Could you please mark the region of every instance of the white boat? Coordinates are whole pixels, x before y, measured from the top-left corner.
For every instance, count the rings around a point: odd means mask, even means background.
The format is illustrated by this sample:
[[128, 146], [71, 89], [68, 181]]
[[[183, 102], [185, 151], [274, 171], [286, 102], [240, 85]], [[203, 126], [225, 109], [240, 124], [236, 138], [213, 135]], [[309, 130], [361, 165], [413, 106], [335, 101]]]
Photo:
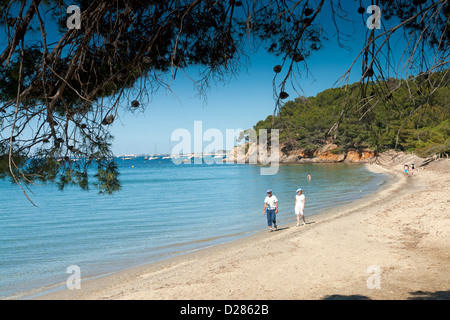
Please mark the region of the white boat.
[[136, 155], [132, 154], [127, 154], [123, 155], [117, 157], [123, 160], [131, 160], [136, 158]]

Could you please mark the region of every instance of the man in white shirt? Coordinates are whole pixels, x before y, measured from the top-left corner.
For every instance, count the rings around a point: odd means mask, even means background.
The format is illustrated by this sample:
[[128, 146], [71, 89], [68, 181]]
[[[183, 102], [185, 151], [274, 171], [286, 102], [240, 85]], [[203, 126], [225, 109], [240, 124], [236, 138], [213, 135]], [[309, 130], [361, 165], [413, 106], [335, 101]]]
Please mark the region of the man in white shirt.
[[300, 214], [303, 220], [303, 225], [306, 225], [305, 217], [304, 217], [305, 197], [302, 193], [302, 189], [300, 187], [298, 190], [297, 188], [297, 193], [295, 203], [295, 213], [297, 216], [297, 226], [301, 225], [300, 224]]
[[[278, 212], [278, 200], [276, 196], [272, 194], [272, 190], [268, 188], [267, 192], [267, 196], [264, 201], [264, 208], [263, 215], [267, 213], [267, 221], [269, 229], [270, 232], [274, 230], [277, 230], [276, 219], [276, 215]], [[273, 229], [272, 227], [273, 224]]]

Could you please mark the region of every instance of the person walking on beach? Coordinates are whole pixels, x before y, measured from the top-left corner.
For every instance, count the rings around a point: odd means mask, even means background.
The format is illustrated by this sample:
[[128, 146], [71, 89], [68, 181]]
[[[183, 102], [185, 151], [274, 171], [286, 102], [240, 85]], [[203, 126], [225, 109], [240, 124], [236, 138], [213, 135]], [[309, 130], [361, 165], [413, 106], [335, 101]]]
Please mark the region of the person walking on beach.
[[301, 216], [303, 221], [303, 225], [306, 225], [306, 223], [304, 215], [305, 200], [305, 196], [302, 192], [302, 190], [300, 187], [298, 190], [297, 188], [297, 193], [295, 201], [295, 213], [297, 216], [297, 226], [301, 225], [300, 224], [300, 214]]
[[409, 168], [408, 164], [405, 163], [404, 168], [404, 172], [406, 176], [408, 176]]
[[[272, 190], [268, 188], [267, 193], [267, 195], [264, 201], [264, 208], [263, 215], [267, 215], [267, 223], [269, 228], [269, 232], [274, 231], [272, 230], [277, 230], [276, 219], [276, 215], [278, 212], [278, 200], [276, 196], [272, 194]], [[273, 229], [272, 227], [273, 224]]]

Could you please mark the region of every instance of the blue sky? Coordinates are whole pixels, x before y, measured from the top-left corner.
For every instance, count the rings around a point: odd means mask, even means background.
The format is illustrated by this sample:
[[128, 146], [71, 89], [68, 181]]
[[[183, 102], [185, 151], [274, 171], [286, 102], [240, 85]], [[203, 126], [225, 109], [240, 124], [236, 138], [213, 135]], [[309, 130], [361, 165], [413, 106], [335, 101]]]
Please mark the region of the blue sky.
[[[113, 151], [116, 155], [129, 154], [170, 153], [171, 149], [178, 142], [170, 142], [172, 132], [177, 129], [182, 128], [193, 133], [194, 121], [202, 121], [204, 133], [209, 128], [220, 129], [225, 137], [225, 129], [248, 129], [274, 112], [275, 102], [273, 95], [273, 81], [274, 77], [273, 66], [282, 63], [281, 58], [271, 55], [261, 49], [250, 57], [250, 64], [246, 70], [242, 70], [235, 79], [224, 85], [220, 84], [216, 86], [212, 85], [206, 102], [197, 97], [192, 81], [186, 79], [179, 73], [172, 87], [177, 97], [170, 93], [166, 93], [162, 90], [154, 97], [145, 112], [121, 114], [121, 122], [115, 122], [110, 131], [115, 138], [113, 145]], [[328, 39], [321, 50], [315, 52], [305, 61], [308, 67], [308, 75], [304, 64], [300, 66], [301, 73], [296, 75], [302, 90], [301, 94], [307, 97], [314, 96], [318, 93], [335, 85], [337, 80], [346, 72], [360, 51], [364, 42], [367, 29], [360, 15], [356, 13], [358, 5], [352, 3], [355, 13], [351, 18], [356, 22], [352, 25], [347, 23], [347, 30], [339, 30], [352, 36], [353, 40], [345, 44], [350, 48], [344, 49], [339, 47], [335, 35], [335, 27], [329, 22], [326, 7], [321, 22], [324, 27], [324, 31]], [[354, 67], [350, 83], [359, 81], [361, 73], [361, 61], [359, 60]], [[290, 95], [289, 99], [294, 99], [299, 96], [289, 85], [286, 90]], [[363, 16], [366, 20], [368, 15]]]
[[[225, 129], [249, 129], [258, 121], [264, 119], [274, 111], [275, 105], [273, 94], [273, 80], [274, 76], [273, 67], [281, 62], [279, 58], [267, 54], [261, 49], [257, 54], [251, 57], [251, 64], [246, 71], [241, 71], [236, 78], [225, 84], [212, 85], [208, 93], [206, 101], [196, 96], [196, 92], [192, 81], [178, 75], [172, 89], [177, 96], [160, 90], [152, 99], [144, 112], [120, 114], [121, 122], [115, 122], [110, 131], [115, 138], [113, 145], [114, 154], [170, 153], [171, 147], [170, 137], [173, 131], [180, 128], [184, 128], [193, 133], [194, 121], [203, 121], [203, 132], [211, 128], [219, 129], [225, 134]], [[358, 52], [352, 54], [342, 49], [337, 49], [334, 45], [318, 52], [307, 61], [308, 67], [311, 74], [309, 76], [303, 75], [299, 82], [305, 96], [314, 96], [318, 93], [333, 86], [348, 68]], [[294, 99], [297, 95], [294, 90], [288, 87], [289, 99]], [[357, 73], [351, 82], [359, 80]], [[361, 66], [357, 65], [354, 70], [359, 71]], [[172, 147], [177, 143], [173, 142]]]

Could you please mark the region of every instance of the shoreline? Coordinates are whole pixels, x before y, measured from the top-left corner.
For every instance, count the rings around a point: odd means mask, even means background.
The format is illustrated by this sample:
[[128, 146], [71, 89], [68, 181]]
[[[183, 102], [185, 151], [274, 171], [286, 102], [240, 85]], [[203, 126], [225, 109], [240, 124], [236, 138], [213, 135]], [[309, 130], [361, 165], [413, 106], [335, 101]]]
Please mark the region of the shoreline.
[[[265, 235], [267, 228], [261, 228], [243, 232], [236, 234], [224, 235], [210, 239], [199, 239], [192, 242], [203, 242], [211, 240], [213, 242], [219, 238], [229, 238], [232, 240], [224, 240], [223, 242], [213, 243], [207, 246], [183, 250], [172, 253], [168, 255], [164, 255], [152, 261], [137, 263], [123, 267], [124, 268], [93, 274], [81, 279], [82, 283], [93, 280], [96, 281], [101, 278], [115, 275], [120, 272], [125, 272], [147, 266], [157, 264], [161, 264], [168, 261], [181, 259], [187, 255], [193, 255], [199, 251], [208, 250], [213, 250], [218, 246], [231, 245], [238, 241], [253, 237], [259, 233]], [[8, 300], [21, 299], [19, 300], [41, 299], [41, 297], [57, 295], [58, 293], [67, 289], [65, 282], [60, 282], [38, 287], [28, 290], [15, 293], [3, 298]], [[366, 197], [370, 197], [380, 191], [378, 189], [374, 191], [348, 203], [340, 204], [335, 207], [326, 208], [319, 212], [306, 216], [306, 218], [312, 220], [329, 219], [337, 208], [341, 212], [344, 208], [353, 206], [358, 203], [364, 203]], [[295, 226], [295, 218], [293, 212], [289, 219], [285, 219], [279, 222], [279, 229], [283, 229]], [[302, 163], [283, 163], [282, 166], [302, 166]], [[332, 166], [340, 163], [314, 163], [314, 165], [319, 165]], [[344, 165], [367, 166], [367, 164], [361, 163], [347, 163]], [[390, 182], [389, 176], [385, 184]], [[374, 172], [387, 174], [387, 172]]]
[[[150, 299], [157, 300], [170, 299], [230, 299], [234, 300], [289, 299], [385, 299], [450, 298], [450, 277], [447, 268], [450, 261], [449, 246], [450, 223], [446, 214], [450, 205], [449, 180], [450, 173], [448, 160], [436, 164], [436, 170], [429, 166], [417, 172], [415, 177], [404, 177], [401, 172], [402, 160], [389, 165], [367, 165], [368, 169], [389, 172], [391, 178], [388, 186], [362, 199], [329, 212], [314, 215], [314, 223], [298, 227], [291, 223], [272, 233], [262, 232], [247, 237], [155, 263], [122, 271], [96, 279], [82, 282], [82, 290], [64, 290], [37, 297], [37, 299]], [[379, 268], [380, 288], [369, 288], [370, 267]], [[423, 196], [433, 201], [420, 201]]]

